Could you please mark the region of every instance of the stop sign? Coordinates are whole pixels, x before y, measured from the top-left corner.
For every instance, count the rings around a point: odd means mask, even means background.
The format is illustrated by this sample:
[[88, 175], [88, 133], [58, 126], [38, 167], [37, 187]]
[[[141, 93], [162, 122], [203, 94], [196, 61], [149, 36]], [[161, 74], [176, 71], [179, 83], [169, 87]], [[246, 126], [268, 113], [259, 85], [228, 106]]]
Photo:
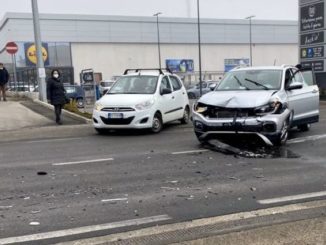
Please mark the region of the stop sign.
[[18, 47], [16, 43], [14, 42], [8, 42], [6, 45], [6, 50], [8, 53], [13, 55], [14, 54], [18, 51]]

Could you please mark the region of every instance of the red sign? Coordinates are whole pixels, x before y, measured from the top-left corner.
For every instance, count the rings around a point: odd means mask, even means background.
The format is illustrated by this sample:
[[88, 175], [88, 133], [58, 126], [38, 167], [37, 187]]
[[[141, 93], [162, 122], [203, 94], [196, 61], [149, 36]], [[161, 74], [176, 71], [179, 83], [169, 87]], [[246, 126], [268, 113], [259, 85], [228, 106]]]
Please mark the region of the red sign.
[[18, 47], [16, 43], [14, 42], [8, 42], [6, 45], [6, 50], [8, 53], [13, 55], [14, 54], [18, 51]]

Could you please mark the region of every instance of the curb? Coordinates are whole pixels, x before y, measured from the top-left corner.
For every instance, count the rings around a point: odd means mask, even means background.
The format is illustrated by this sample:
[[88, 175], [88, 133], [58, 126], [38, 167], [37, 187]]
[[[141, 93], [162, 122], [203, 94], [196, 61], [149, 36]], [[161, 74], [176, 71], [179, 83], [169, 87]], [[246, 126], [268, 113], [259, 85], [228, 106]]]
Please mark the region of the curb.
[[[92, 122], [92, 120], [81, 116], [71, 112], [64, 109], [62, 111], [63, 115], [65, 115], [79, 121], [83, 122], [87, 124], [91, 124]], [[54, 111], [54, 107], [53, 106], [49, 104], [39, 100], [40, 99], [34, 99], [33, 102], [38, 104], [51, 110]]]

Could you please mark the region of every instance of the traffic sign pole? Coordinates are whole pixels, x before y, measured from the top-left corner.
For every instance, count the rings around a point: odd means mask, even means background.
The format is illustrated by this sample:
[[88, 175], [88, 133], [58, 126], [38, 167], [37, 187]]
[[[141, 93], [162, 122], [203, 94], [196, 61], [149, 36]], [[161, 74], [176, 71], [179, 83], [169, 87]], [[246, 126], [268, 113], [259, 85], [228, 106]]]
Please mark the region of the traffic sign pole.
[[7, 53], [9, 53], [11, 55], [13, 68], [14, 82], [15, 86], [15, 90], [16, 92], [18, 87], [17, 83], [17, 79], [16, 66], [16, 61], [15, 54], [18, 50], [18, 47], [16, 43], [14, 42], [8, 42], [6, 45], [6, 49]]
[[16, 64], [16, 59], [15, 54], [10, 55], [12, 56], [13, 70], [14, 78], [15, 90], [17, 93], [18, 89], [18, 83], [17, 79]]

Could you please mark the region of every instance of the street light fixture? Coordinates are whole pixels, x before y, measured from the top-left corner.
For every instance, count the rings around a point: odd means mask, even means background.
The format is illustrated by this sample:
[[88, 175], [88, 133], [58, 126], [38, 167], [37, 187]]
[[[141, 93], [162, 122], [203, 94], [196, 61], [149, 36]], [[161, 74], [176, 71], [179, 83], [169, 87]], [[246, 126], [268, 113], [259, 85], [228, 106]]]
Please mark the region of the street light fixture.
[[159, 63], [159, 67], [161, 70], [161, 58], [160, 43], [160, 39], [159, 24], [159, 15], [163, 14], [160, 12], [157, 13], [152, 16], [156, 16], [157, 18], [157, 37], [158, 49]]
[[197, 0], [197, 15], [198, 31], [198, 42], [199, 58], [199, 84], [200, 92], [200, 96], [202, 96], [202, 75], [201, 58], [201, 39], [200, 22], [200, 9], [199, 0]]
[[249, 21], [249, 28], [250, 34], [249, 32], [250, 44], [250, 66], [252, 66], [252, 20], [251, 22], [252, 18], [256, 17], [253, 15], [252, 15], [247, 17], [244, 19], [248, 19]]

